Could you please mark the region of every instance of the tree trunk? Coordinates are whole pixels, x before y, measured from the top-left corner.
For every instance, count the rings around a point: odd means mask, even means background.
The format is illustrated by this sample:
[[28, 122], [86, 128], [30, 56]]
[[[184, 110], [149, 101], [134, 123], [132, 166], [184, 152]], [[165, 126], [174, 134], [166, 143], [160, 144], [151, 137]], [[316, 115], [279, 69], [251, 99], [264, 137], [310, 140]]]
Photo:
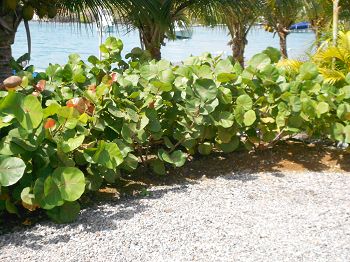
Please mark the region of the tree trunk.
[[339, 8], [340, 10], [339, 4], [339, 0], [333, 0], [333, 45], [336, 46], [337, 42], [338, 35], [338, 31], [339, 13]]
[[145, 49], [150, 52], [152, 58], [156, 60], [161, 60], [161, 47], [164, 42], [165, 36], [165, 35], [157, 26], [151, 25], [147, 25], [149, 26], [143, 26], [143, 27], [139, 29], [141, 34], [142, 39]]
[[287, 45], [287, 35], [288, 35], [287, 33], [283, 31], [279, 31], [278, 33], [280, 40], [280, 50], [283, 58], [288, 58]]
[[239, 21], [230, 20], [227, 20], [226, 24], [230, 33], [231, 39], [229, 43], [231, 46], [233, 54], [233, 58], [238, 62], [240, 63], [243, 68], [244, 68], [244, 55], [246, 46], [248, 43], [247, 39], [247, 35], [250, 30], [253, 23], [252, 21], [245, 21], [242, 17], [243, 21], [242, 22], [240, 18]]
[[232, 45], [233, 57], [236, 61], [240, 63], [243, 68], [244, 68], [244, 55], [246, 46], [248, 42], [245, 36], [237, 36], [232, 39]]
[[318, 27], [315, 27], [314, 30], [316, 42], [316, 46], [318, 49], [321, 45], [321, 35], [320, 31]]
[[5, 79], [11, 75], [10, 61], [12, 57], [12, 51], [11, 47], [15, 40], [15, 36], [17, 31], [17, 29], [22, 20], [21, 14], [21, 10], [18, 8], [16, 12], [10, 12], [6, 14], [0, 14], [0, 72], [0, 84]]
[[152, 59], [154, 59], [158, 61], [161, 60], [161, 49], [160, 45], [157, 45], [157, 43], [145, 43], [145, 49], [150, 52]]

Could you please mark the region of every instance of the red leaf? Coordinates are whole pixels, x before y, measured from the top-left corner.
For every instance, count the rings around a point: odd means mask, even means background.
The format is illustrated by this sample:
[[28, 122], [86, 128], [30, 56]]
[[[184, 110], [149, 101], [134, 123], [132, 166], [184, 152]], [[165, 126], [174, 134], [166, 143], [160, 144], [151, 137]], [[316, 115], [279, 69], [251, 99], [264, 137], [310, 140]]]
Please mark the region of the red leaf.
[[114, 72], [111, 74], [112, 80], [113, 83], [117, 82], [118, 74]]
[[35, 87], [36, 91], [41, 92], [43, 92], [45, 89], [46, 84], [46, 80], [40, 80], [36, 85]]
[[50, 118], [48, 118], [44, 126], [45, 129], [49, 129], [54, 127], [56, 123], [54, 119]]
[[96, 86], [97, 85], [93, 84], [89, 86], [88, 85], [88, 90], [94, 93], [96, 93]]
[[66, 102], [67, 107], [73, 107], [81, 114], [85, 113], [86, 112], [91, 115], [93, 114], [95, 108], [94, 104], [85, 98], [74, 98]]

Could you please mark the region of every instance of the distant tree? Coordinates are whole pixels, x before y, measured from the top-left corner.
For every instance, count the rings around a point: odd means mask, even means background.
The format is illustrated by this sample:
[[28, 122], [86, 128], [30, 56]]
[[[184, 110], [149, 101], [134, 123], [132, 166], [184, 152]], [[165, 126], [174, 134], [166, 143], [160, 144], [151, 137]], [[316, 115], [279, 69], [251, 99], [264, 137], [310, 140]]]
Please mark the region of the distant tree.
[[226, 25], [230, 33], [231, 39], [229, 43], [231, 45], [234, 59], [244, 66], [244, 55], [246, 46], [248, 43], [247, 36], [250, 30], [257, 20], [259, 16], [258, 9], [259, 11], [260, 1], [254, 0], [250, 0], [246, 1], [246, 6], [241, 8], [237, 8], [230, 6], [224, 5], [222, 11], [223, 21]]
[[228, 0], [223, 0], [221, 1], [217, 1], [216, 4], [211, 6], [211, 10], [212, 16], [204, 15], [199, 16], [201, 22], [207, 25], [213, 26], [218, 25], [224, 25], [228, 29], [230, 37], [229, 45], [231, 46], [233, 58], [237, 61], [244, 67], [244, 55], [246, 46], [248, 42], [247, 37], [250, 30], [259, 17], [259, 11], [264, 1], [258, 0], [242, 0], [233, 2]]
[[262, 13], [264, 17], [266, 23], [269, 28], [273, 29], [270, 31], [275, 33], [279, 36], [280, 42], [280, 49], [282, 56], [286, 58], [288, 57], [287, 46], [287, 37], [290, 33], [289, 29], [292, 24], [295, 23], [304, 5], [302, 0], [265, 0], [264, 7], [262, 9]]
[[321, 42], [321, 35], [326, 31], [327, 31], [331, 24], [332, 18], [332, 2], [329, 0], [304, 0], [303, 2], [304, 6], [304, 10], [303, 11], [306, 18], [310, 23], [311, 27], [315, 34], [316, 38], [316, 45], [319, 46]]
[[53, 18], [58, 14], [69, 16], [71, 21], [75, 21], [82, 16], [87, 20], [93, 18], [98, 19], [101, 15], [101, 9], [111, 10], [125, 10], [131, 3], [135, 6], [144, 6], [146, 9], [148, 5], [148, 0], [65, 0], [0, 0], [0, 83], [11, 74], [9, 63], [11, 59], [12, 55], [11, 47], [15, 40], [15, 38], [18, 27], [23, 20], [31, 20], [35, 13], [41, 18]]
[[[223, 17], [232, 15], [234, 10], [240, 10], [241, 6], [245, 6], [247, 1], [239, 0], [148, 0], [149, 8], [139, 7], [141, 6], [130, 5], [123, 17], [122, 16], [123, 22], [140, 31], [141, 38], [146, 50], [150, 51], [152, 58], [157, 59], [157, 60], [161, 59], [161, 48], [165, 41], [165, 39], [174, 39], [176, 25], [181, 26], [186, 28], [191, 25], [192, 19], [199, 19], [203, 21], [209, 21], [214, 24], [218, 22], [216, 15], [218, 15], [217, 11], [220, 11]], [[218, 9], [223, 4], [230, 6], [229, 13], [224, 8]], [[246, 10], [248, 15], [249, 10]]]

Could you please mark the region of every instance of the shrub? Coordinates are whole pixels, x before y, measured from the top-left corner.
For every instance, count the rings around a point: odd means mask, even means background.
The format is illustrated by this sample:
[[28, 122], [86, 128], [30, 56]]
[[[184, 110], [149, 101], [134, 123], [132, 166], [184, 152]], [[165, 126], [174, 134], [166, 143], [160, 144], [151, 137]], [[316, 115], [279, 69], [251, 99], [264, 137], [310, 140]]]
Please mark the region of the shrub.
[[102, 61], [92, 55], [85, 64], [78, 55], [71, 55], [66, 65], [50, 65], [46, 71], [33, 76], [33, 68], [18, 72], [23, 84], [15, 90], [0, 91], [0, 212], [18, 213], [19, 209], [44, 209], [53, 220], [60, 223], [70, 222], [76, 218], [80, 209], [79, 200], [85, 192], [98, 190], [102, 185], [114, 183], [123, 172], [131, 173], [141, 165], [149, 167], [158, 175], [165, 175], [167, 166], [180, 167], [185, 164], [188, 155], [199, 153], [207, 156], [214, 150], [229, 153], [241, 148], [251, 150], [271, 146], [284, 137], [306, 132], [311, 137], [325, 138], [350, 143], [350, 86], [337, 87], [325, 82], [313, 63], [306, 63], [300, 66], [299, 71], [293, 74], [285, 68], [277, 65], [280, 55], [277, 50], [270, 48], [252, 58], [244, 69], [237, 63], [206, 54], [200, 57], [190, 57], [179, 66], [174, 66], [168, 61], [149, 61], [147, 54], [136, 48], [127, 56], [128, 62], [121, 59], [122, 41], [110, 37], [100, 48], [104, 55]]

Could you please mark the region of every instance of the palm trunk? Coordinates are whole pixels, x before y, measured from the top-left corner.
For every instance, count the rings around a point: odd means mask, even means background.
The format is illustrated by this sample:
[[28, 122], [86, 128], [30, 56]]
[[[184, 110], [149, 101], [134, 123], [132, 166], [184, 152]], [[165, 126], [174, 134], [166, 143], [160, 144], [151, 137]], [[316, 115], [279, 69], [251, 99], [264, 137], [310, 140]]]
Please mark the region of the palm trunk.
[[236, 37], [232, 39], [232, 45], [233, 57], [236, 61], [240, 63], [243, 68], [244, 68], [244, 55], [247, 42], [247, 40], [244, 36], [243, 38], [239, 37]]
[[289, 34], [284, 31], [279, 31], [278, 33], [280, 40], [280, 50], [282, 54], [283, 59], [284, 58], [288, 58], [287, 45], [287, 35]]
[[144, 27], [140, 29], [140, 31], [145, 49], [150, 52], [152, 58], [156, 60], [161, 60], [161, 47], [163, 43], [165, 38], [165, 34], [156, 26], [152, 25], [149, 26], [142, 26]]
[[152, 59], [154, 59], [158, 61], [161, 60], [161, 49], [160, 45], [159, 45], [156, 43], [145, 43], [145, 49], [150, 52]]
[[246, 26], [241, 24], [242, 23], [238, 23], [232, 22], [234, 23], [227, 23], [228, 28], [232, 39], [229, 43], [232, 47], [233, 57], [236, 61], [240, 63], [243, 68], [244, 66], [244, 54], [246, 46], [248, 42], [246, 38], [246, 35], [250, 28], [247, 30]]
[[320, 28], [321, 29], [319, 25], [320, 21], [321, 20], [313, 19], [315, 20], [311, 20], [311, 26], [313, 33], [314, 31], [315, 37], [315, 44], [317, 48], [319, 48], [321, 43], [320, 44], [321, 36], [321, 32]]
[[333, 45], [335, 46], [337, 44], [338, 32], [339, 13], [339, 0], [333, 0]]
[[1, 23], [0, 24], [0, 83], [2, 83], [4, 79], [11, 75], [10, 61], [12, 57], [12, 50], [11, 46], [14, 44], [16, 32], [19, 25], [22, 19], [21, 15], [21, 10], [17, 9], [16, 13], [12, 12], [5, 14], [0, 14]]
[[321, 45], [321, 35], [320, 31], [318, 27], [314, 28], [315, 37], [316, 41], [316, 46], [318, 49]]

